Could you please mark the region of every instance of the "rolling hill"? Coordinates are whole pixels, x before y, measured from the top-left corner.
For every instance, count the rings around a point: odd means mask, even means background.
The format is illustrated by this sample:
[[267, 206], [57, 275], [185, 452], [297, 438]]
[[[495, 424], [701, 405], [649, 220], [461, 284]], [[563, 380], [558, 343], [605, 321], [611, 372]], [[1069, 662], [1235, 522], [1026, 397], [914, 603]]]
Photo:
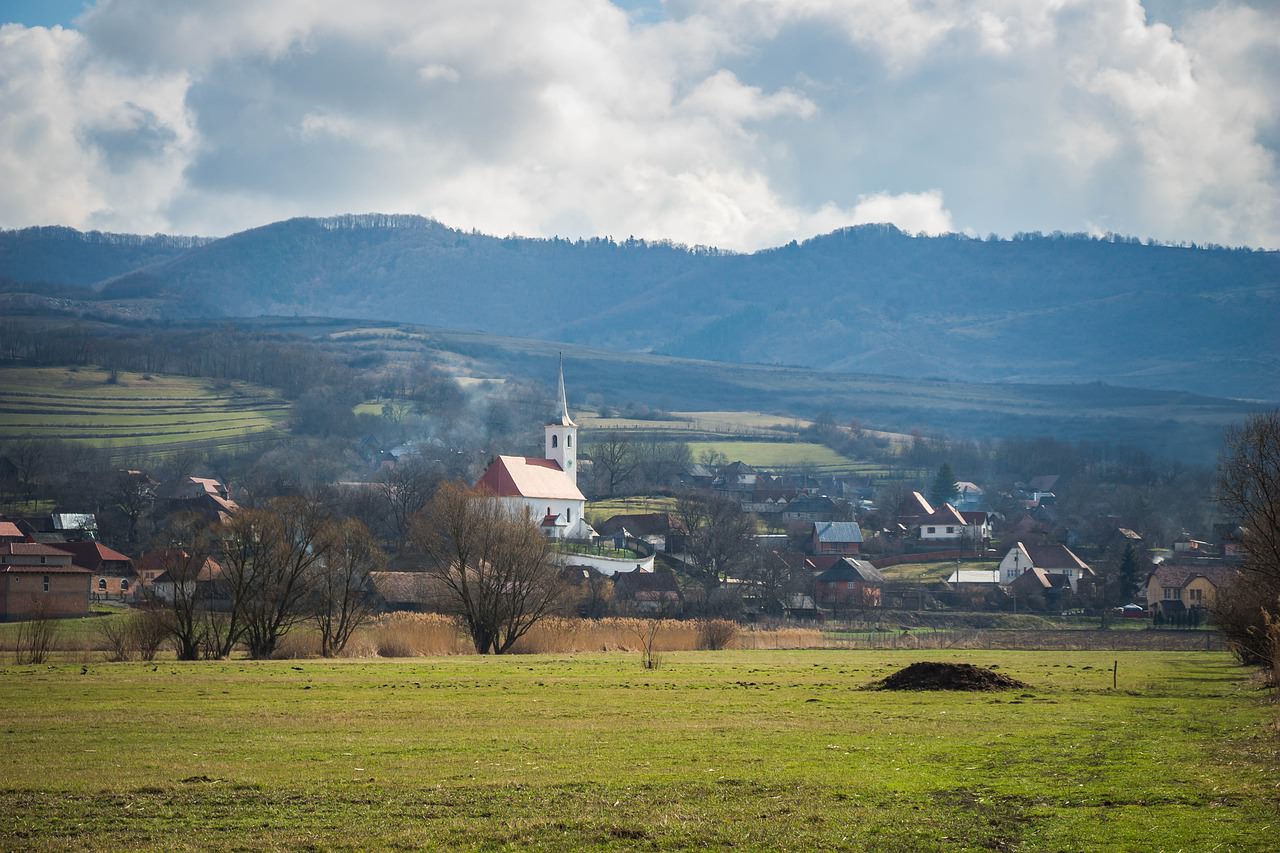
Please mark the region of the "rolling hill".
[[[111, 254], [87, 298], [120, 305], [134, 300], [157, 306], [157, 317], [241, 317], [266, 314], [382, 319], [694, 358], [972, 382], [1066, 383], [1101, 382], [1266, 400], [1280, 400], [1280, 252], [1180, 247], [1065, 235], [1022, 235], [1012, 240], [978, 240], [959, 235], [912, 237], [890, 226], [861, 226], [747, 255], [636, 241], [501, 238], [460, 231], [420, 217], [371, 215], [287, 220], [208, 242]], [[40, 258], [58, 251], [53, 237], [8, 248], [20, 231], [0, 233], [0, 277], [84, 284], [86, 262], [60, 265]], [[61, 236], [76, 246], [77, 231]]]

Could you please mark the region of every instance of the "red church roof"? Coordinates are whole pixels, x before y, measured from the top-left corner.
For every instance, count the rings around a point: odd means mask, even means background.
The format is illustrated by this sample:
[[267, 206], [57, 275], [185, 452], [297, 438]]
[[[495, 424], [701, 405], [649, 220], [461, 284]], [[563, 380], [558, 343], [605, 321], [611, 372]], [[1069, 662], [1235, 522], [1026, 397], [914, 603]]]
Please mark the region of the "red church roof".
[[498, 456], [491, 463], [475, 486], [498, 497], [515, 497], [566, 500], [586, 500], [571, 478], [561, 468], [555, 460], [532, 457]]

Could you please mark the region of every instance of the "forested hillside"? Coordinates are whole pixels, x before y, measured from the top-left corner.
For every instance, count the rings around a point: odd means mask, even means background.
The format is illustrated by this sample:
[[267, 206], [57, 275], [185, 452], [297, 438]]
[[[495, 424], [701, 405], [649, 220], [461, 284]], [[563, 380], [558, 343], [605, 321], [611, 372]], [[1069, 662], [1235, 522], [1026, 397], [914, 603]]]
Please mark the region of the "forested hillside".
[[[909, 236], [890, 226], [861, 226], [746, 256], [639, 241], [500, 238], [460, 231], [420, 217], [371, 215], [289, 220], [187, 248], [143, 241], [104, 253], [96, 286], [99, 299], [164, 301], [169, 316], [312, 315], [385, 319], [717, 360], [796, 365], [843, 371], [963, 380], [1053, 383], [1095, 381], [1280, 400], [1280, 253], [1155, 245], [1074, 235], [1022, 235], [1010, 240]], [[56, 240], [28, 238], [22, 249], [0, 252], [0, 278], [83, 283], [93, 262], [84, 252], [86, 235], [58, 228], [79, 261], [58, 260]], [[2, 234], [7, 247], [27, 231]]]

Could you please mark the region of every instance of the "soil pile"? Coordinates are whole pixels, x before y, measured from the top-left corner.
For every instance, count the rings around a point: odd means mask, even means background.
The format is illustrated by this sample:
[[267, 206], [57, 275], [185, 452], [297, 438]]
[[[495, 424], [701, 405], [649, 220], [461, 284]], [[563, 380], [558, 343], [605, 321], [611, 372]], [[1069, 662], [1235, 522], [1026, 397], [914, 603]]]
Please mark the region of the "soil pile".
[[992, 670], [962, 663], [916, 662], [887, 677], [873, 686], [878, 689], [889, 690], [935, 690], [988, 691], [1029, 688], [1027, 684]]

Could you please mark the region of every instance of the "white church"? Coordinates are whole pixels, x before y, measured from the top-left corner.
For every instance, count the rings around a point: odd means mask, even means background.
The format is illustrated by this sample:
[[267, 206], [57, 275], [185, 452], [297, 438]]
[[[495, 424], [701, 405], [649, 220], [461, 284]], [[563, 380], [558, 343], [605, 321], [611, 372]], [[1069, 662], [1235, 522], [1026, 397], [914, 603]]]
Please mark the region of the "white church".
[[546, 536], [555, 539], [593, 539], [597, 534], [585, 519], [585, 498], [577, 485], [577, 426], [568, 413], [563, 368], [561, 357], [558, 386], [558, 414], [545, 425], [544, 458], [500, 455], [493, 460], [477, 483], [475, 488], [494, 494], [515, 511], [523, 510], [540, 525]]

